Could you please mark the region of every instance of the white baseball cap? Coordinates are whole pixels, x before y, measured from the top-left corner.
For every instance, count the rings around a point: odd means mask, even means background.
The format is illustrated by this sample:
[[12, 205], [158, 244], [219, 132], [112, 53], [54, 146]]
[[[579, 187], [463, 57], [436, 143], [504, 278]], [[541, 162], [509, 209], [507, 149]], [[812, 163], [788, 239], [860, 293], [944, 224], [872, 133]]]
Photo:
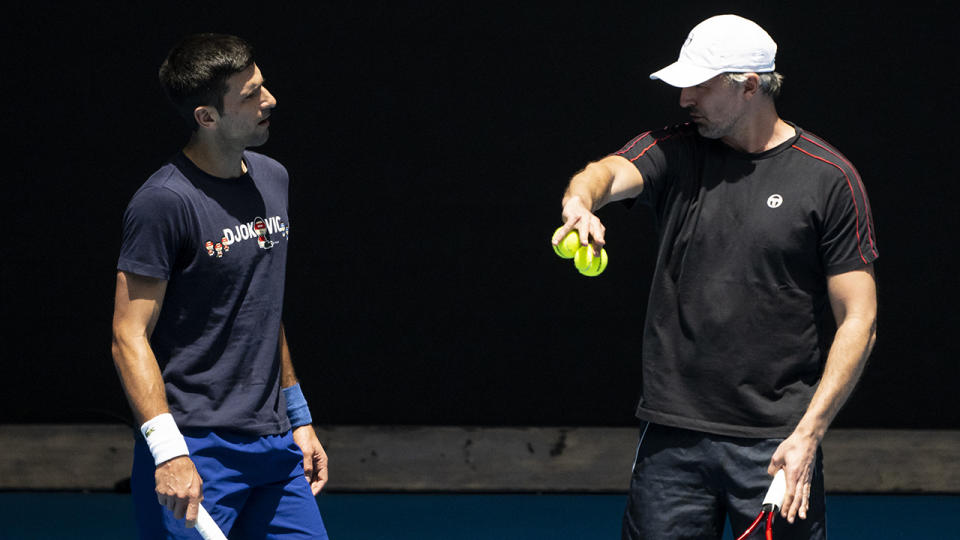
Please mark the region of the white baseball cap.
[[739, 16], [727, 14], [715, 16], [705, 20], [691, 30], [680, 52], [678, 60], [672, 64], [650, 75], [650, 79], [659, 79], [675, 87], [684, 88], [694, 86], [722, 73], [729, 72], [748, 72], [761, 73], [774, 71], [777, 46], [771, 37], [758, 24]]

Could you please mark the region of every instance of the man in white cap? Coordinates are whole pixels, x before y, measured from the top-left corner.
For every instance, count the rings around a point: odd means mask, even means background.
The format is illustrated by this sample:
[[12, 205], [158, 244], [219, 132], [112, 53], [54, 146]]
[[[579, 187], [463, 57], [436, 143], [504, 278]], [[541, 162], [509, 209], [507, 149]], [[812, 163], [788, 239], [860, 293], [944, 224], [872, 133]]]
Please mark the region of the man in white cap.
[[605, 228], [594, 212], [613, 200], [652, 207], [660, 242], [647, 308], [642, 355], [642, 395], [635, 414], [643, 423], [623, 526], [623, 538], [720, 538], [728, 515], [735, 532], [745, 530], [756, 515], [774, 473], [784, 470], [787, 490], [773, 533], [776, 538], [825, 538], [821, 441], [830, 423], [854, 387], [875, 342], [876, 288], [873, 264], [878, 255], [870, 205], [857, 170], [842, 154], [818, 137], [779, 117], [774, 103], [783, 79], [775, 70], [776, 44], [758, 24], [730, 14], [704, 20], [691, 31], [676, 62], [650, 76], [680, 88], [680, 105], [689, 112], [690, 122], [640, 134], [618, 151], [587, 166], [572, 178], [562, 200], [563, 225], [552, 238], [555, 245], [573, 228], [598, 251], [604, 244]]

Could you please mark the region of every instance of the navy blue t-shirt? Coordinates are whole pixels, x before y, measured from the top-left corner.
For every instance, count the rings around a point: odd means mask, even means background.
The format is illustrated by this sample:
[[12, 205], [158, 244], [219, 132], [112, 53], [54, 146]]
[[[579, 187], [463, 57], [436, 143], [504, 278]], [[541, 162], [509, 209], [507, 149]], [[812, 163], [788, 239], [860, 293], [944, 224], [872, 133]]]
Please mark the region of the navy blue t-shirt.
[[287, 171], [275, 160], [253, 152], [243, 153], [248, 172], [239, 178], [222, 179], [204, 173], [181, 152], [150, 177], [134, 195], [125, 212], [118, 270], [168, 281], [162, 307], [150, 343], [161, 369], [171, 412], [180, 427], [219, 429], [261, 435], [283, 433], [290, 428], [280, 384], [279, 334], [284, 294], [285, 268], [289, 232]]
[[828, 276], [864, 268], [879, 257], [869, 202], [858, 172], [844, 156], [821, 139], [795, 126], [796, 136], [772, 149], [755, 155], [739, 152], [721, 142], [701, 137], [690, 123], [641, 134], [616, 153], [635, 163], [645, 183], [638, 200], [654, 209], [660, 243], [644, 328], [642, 396], [636, 412], [639, 418], [662, 424], [730, 436], [784, 437], [790, 434], [805, 411], [821, 377], [833, 333], [827, 287]]

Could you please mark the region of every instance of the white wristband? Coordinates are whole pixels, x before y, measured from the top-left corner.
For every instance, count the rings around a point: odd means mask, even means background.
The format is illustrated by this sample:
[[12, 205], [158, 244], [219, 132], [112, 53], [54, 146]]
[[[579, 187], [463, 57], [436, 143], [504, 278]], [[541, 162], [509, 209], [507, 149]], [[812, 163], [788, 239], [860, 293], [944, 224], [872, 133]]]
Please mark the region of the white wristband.
[[145, 422], [141, 427], [141, 431], [146, 441], [157, 466], [173, 458], [189, 454], [185, 441], [178, 428], [173, 417], [170, 413], [163, 413]]

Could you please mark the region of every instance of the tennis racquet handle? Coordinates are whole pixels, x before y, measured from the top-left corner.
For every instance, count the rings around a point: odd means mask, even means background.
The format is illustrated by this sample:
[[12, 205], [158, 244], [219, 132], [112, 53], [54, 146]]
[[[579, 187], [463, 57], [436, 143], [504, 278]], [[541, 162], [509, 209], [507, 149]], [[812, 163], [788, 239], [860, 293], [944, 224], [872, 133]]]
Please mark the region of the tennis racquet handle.
[[204, 540], [227, 540], [226, 536], [225, 536], [211, 516], [207, 512], [202, 505], [199, 505], [198, 511], [198, 515], [195, 527]]
[[782, 506], [785, 494], [786, 485], [785, 484], [785, 474], [782, 468], [776, 474], [771, 484], [763, 501], [762, 506], [772, 505], [774, 510], [778, 509]]

